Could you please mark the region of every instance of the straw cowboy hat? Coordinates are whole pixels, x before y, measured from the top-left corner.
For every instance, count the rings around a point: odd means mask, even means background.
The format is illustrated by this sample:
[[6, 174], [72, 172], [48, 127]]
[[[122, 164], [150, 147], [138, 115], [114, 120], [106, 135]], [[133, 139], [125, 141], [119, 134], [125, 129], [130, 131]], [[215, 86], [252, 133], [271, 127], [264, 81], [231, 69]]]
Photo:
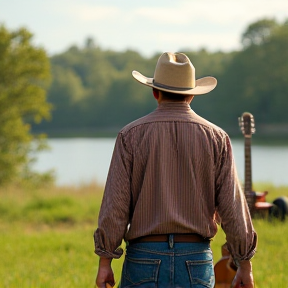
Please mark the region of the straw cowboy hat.
[[185, 54], [181, 53], [176, 53], [164, 52], [159, 58], [155, 70], [154, 74], [154, 78], [150, 78], [146, 77], [137, 71], [133, 71], [132, 75], [136, 80], [145, 85], [156, 89], [173, 93], [188, 95], [198, 95], [205, 94], [211, 91], [215, 88], [217, 84], [217, 80], [213, 77], [209, 76], [205, 77], [195, 80], [195, 69], [189, 59]]

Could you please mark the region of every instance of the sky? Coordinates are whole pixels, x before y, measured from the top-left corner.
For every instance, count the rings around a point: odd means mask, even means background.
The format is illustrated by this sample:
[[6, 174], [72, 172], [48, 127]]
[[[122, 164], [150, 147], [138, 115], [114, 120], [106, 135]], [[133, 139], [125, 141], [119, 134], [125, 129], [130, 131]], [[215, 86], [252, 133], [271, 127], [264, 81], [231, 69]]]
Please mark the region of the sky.
[[288, 19], [288, 0], [173, 0], [149, 0], [143, 1], [135, 0], [0, 0], [0, 23], [10, 30], [24, 27], [34, 34], [33, 44], [44, 47], [50, 56], [65, 51], [73, 45], [82, 47], [88, 37], [93, 38], [96, 44], [103, 49], [112, 49], [116, 51], [124, 51], [128, 49], [136, 50], [144, 56], [151, 56], [156, 53], [167, 51], [174, 52], [179, 51], [198, 50], [204, 48], [212, 52], [221, 50], [226, 52], [240, 49], [241, 45], [240, 39], [242, 34], [250, 24], [264, 18], [273, 18], [279, 22]]

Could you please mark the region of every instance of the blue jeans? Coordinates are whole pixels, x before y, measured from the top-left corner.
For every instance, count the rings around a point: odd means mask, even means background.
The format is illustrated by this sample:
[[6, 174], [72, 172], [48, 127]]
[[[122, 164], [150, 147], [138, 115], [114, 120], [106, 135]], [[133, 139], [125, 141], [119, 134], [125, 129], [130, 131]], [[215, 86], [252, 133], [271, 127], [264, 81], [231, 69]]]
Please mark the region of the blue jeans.
[[215, 283], [213, 261], [213, 257], [209, 242], [193, 243], [173, 243], [173, 235], [170, 235], [170, 242], [145, 242], [128, 245], [126, 250], [126, 254], [123, 266], [120, 288], [132, 288], [136, 287], [155, 288], [184, 288], [188, 287], [199, 288], [213, 288]]

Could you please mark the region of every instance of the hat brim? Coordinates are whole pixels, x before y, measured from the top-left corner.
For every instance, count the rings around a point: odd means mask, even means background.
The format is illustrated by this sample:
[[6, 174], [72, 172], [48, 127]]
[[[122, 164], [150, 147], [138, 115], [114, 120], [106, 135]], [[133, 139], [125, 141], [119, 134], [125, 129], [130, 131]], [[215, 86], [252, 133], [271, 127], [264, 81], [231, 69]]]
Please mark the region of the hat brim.
[[195, 84], [196, 84], [194, 88], [189, 88], [187, 89], [183, 88], [179, 89], [171, 87], [163, 86], [159, 86], [154, 84], [153, 78], [149, 78], [143, 75], [137, 71], [133, 71], [132, 76], [139, 82], [144, 85], [163, 91], [180, 94], [187, 95], [200, 95], [208, 93], [211, 91], [216, 87], [217, 83], [217, 79], [213, 77], [209, 76], [197, 79]]

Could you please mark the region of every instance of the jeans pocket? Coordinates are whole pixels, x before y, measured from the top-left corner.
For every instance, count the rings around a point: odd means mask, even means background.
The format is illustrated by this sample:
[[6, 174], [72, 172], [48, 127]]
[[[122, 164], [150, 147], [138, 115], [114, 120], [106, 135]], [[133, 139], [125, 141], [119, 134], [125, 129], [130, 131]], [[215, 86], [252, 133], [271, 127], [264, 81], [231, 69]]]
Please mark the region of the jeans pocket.
[[202, 288], [204, 287], [209, 288], [213, 288], [215, 283], [214, 269], [213, 264], [213, 260], [196, 260], [192, 261], [190, 260], [185, 262], [188, 270], [191, 286], [191, 287], [196, 288]]
[[157, 259], [148, 259], [130, 258], [126, 256], [123, 267], [121, 283], [120, 287], [123, 288], [127, 287], [131, 288], [134, 287], [138, 287], [141, 283], [141, 287], [153, 288], [157, 287], [157, 282], [160, 265], [161, 260]]

